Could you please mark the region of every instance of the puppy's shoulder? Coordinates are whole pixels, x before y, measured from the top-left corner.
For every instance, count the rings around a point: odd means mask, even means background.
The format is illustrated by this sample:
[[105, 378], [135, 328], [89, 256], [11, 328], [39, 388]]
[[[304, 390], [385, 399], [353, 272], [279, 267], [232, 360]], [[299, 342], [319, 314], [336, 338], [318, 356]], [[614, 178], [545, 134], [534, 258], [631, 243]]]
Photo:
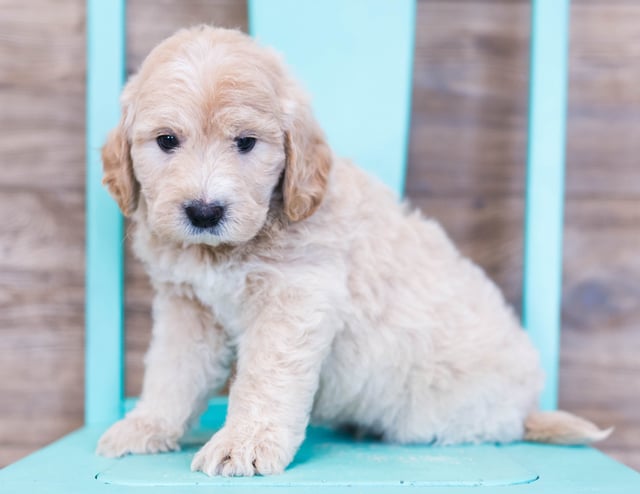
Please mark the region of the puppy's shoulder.
[[335, 226], [335, 222], [341, 219], [352, 221], [363, 219], [369, 214], [382, 211], [399, 213], [403, 213], [403, 207], [398, 196], [385, 184], [380, 180], [349, 160], [342, 158], [336, 158], [330, 174], [326, 193], [322, 204], [315, 219], [321, 221], [331, 221]]

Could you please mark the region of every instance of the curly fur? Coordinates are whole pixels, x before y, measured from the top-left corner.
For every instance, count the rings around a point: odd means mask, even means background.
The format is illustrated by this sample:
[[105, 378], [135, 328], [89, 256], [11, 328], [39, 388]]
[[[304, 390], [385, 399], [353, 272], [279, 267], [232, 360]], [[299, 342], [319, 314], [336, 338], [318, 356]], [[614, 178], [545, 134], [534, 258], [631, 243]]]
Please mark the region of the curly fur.
[[[102, 436], [97, 451], [108, 456], [175, 449], [190, 420], [201, 411], [208, 397], [226, 382], [233, 361], [238, 369], [231, 386], [227, 421], [195, 457], [191, 468], [213, 475], [250, 475], [282, 472], [295, 455], [310, 420], [334, 426], [353, 426], [391, 442], [447, 444], [514, 441], [524, 438], [581, 442], [598, 436], [599, 431], [586, 421], [549, 420], [535, 410], [543, 382], [537, 353], [499, 291], [480, 268], [460, 254], [437, 223], [398, 201], [389, 189], [350, 163], [333, 155], [299, 85], [290, 77], [278, 55], [239, 32], [202, 26], [179, 32], [155, 48], [123, 91], [123, 118], [103, 148], [105, 183], [133, 224], [134, 250], [144, 263], [155, 289], [153, 338], [147, 357], [143, 392], [137, 408]], [[224, 201], [228, 211], [219, 229], [194, 231], [185, 217], [183, 205], [190, 200]], [[181, 144], [173, 153], [163, 152], [155, 142], [156, 137], [169, 131], [178, 136]], [[256, 136], [258, 142], [250, 153], [238, 153], [233, 140], [240, 135]]]

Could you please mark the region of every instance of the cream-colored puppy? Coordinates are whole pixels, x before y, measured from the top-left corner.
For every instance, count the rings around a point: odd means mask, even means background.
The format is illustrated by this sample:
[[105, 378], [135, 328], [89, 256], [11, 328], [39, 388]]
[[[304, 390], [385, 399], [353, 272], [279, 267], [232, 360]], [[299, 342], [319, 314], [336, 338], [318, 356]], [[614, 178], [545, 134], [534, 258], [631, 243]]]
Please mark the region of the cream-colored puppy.
[[155, 48], [126, 86], [122, 98], [122, 119], [103, 149], [104, 181], [125, 214], [132, 218], [134, 251], [145, 264], [155, 289], [153, 338], [147, 357], [143, 393], [136, 408], [103, 435], [97, 452], [107, 456], [176, 450], [180, 438], [211, 395], [225, 383], [234, 360], [238, 370], [231, 386], [227, 422], [196, 455], [191, 467], [211, 475], [246, 475], [280, 473], [293, 459], [310, 421], [338, 426], [351, 425], [389, 441], [443, 444], [515, 441], [523, 438], [553, 442], [587, 442], [605, 435], [591, 424], [568, 414], [536, 412], [542, 379], [537, 353], [495, 285], [474, 264], [460, 255], [438, 224], [399, 202], [385, 186], [332, 153], [303, 93], [277, 55], [240, 32], [203, 26], [178, 32]]

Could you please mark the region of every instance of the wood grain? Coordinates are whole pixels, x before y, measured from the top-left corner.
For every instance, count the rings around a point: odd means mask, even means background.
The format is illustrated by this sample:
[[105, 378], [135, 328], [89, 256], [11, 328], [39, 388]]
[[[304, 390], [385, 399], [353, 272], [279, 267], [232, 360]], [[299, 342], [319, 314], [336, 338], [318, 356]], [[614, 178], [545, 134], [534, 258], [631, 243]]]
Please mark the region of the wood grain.
[[[419, 165], [410, 167], [407, 192], [417, 194], [488, 194], [523, 193], [526, 149], [529, 9], [527, 2], [469, 2], [423, 1], [418, 6], [410, 163]], [[640, 93], [635, 89], [640, 78], [640, 66], [636, 63], [640, 56], [639, 29], [640, 4], [631, 2], [574, 2], [572, 10], [569, 117], [568, 128], [568, 194], [588, 196], [624, 196], [640, 194], [640, 168], [635, 157], [640, 153], [640, 140], [636, 137], [640, 126]]]
[[[85, 2], [81, 0], [3, 0], [0, 21], [0, 132], [4, 138], [0, 163], [0, 444], [0, 465], [9, 463], [80, 425], [83, 411], [84, 155]], [[571, 57], [562, 349], [560, 383], [560, 406], [617, 429], [613, 436], [601, 445], [603, 450], [640, 470], [640, 303], [640, 165], [640, 93], [637, 89], [640, 69], [640, 3], [635, 0], [574, 0], [572, 8]], [[412, 126], [407, 193], [414, 205], [441, 221], [463, 252], [484, 267], [517, 308], [521, 300], [522, 226], [527, 102], [529, 1], [523, 0], [419, 0], [418, 9]], [[246, 29], [246, 4], [238, 0], [128, 0], [128, 71], [133, 71], [156, 42], [180, 27], [206, 22]], [[138, 394], [142, 375], [142, 359], [150, 334], [149, 306], [151, 292], [140, 264], [127, 255], [127, 394]]]
[[26, 2], [4, 1], [0, 18], [0, 134], [4, 137], [0, 161], [0, 397], [0, 465], [5, 465], [82, 425], [83, 408], [84, 334], [83, 328], [84, 288], [84, 41], [85, 1], [65, 0], [53, 3], [45, 0]]
[[83, 408], [83, 342], [84, 274], [83, 233], [84, 207], [82, 194], [43, 189], [37, 193], [29, 191], [0, 191], [0, 368], [0, 457], [8, 461], [8, 455], [39, 447], [82, 424]]
[[129, 72], [135, 71], [149, 51], [158, 43], [179, 29], [199, 24], [206, 23], [221, 27], [238, 28], [247, 31], [247, 9], [245, 1], [229, 0], [190, 0], [178, 2], [170, 0], [130, 0], [127, 5], [128, 24], [127, 31], [127, 63]]
[[638, 446], [640, 442], [639, 400], [640, 396], [640, 359], [636, 358], [640, 350], [640, 264], [638, 256], [640, 249], [640, 198], [630, 199], [572, 199], [567, 204], [567, 224], [565, 233], [563, 325], [560, 382], [560, 406], [588, 417], [605, 426], [612, 426], [616, 428], [611, 438], [600, 444], [599, 448], [638, 469]]
[[84, 2], [66, 0], [53, 4], [45, 0], [35, 0], [30, 2], [4, 1], [0, 18], [0, 106], [2, 110], [0, 121], [0, 133], [4, 136], [2, 148], [0, 188], [83, 189], [84, 182]]

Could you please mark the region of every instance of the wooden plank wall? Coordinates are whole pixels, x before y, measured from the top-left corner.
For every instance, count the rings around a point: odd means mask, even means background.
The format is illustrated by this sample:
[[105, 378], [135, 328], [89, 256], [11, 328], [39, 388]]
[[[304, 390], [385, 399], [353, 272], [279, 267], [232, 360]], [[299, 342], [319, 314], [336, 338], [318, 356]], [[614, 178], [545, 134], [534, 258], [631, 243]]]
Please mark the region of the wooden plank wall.
[[[83, 409], [83, 318], [85, 9], [83, 0], [1, 0], [0, 5], [0, 258], [0, 465], [7, 464], [81, 425]], [[640, 470], [640, 243], [640, 63], [640, 3], [635, 0], [574, 0], [572, 10], [571, 60], [563, 327], [560, 391], [562, 408], [579, 413], [604, 425], [616, 424], [616, 432], [600, 448]], [[417, 206], [441, 220], [463, 251], [485, 267], [517, 307], [520, 301], [529, 6], [525, 0], [419, 0], [408, 195]], [[129, 0], [128, 49], [129, 69], [133, 71], [155, 43], [179, 27], [207, 21], [246, 29], [246, 8], [242, 0]], [[127, 392], [134, 395], [140, 389], [143, 353], [149, 337], [149, 289], [140, 266], [128, 256]]]

